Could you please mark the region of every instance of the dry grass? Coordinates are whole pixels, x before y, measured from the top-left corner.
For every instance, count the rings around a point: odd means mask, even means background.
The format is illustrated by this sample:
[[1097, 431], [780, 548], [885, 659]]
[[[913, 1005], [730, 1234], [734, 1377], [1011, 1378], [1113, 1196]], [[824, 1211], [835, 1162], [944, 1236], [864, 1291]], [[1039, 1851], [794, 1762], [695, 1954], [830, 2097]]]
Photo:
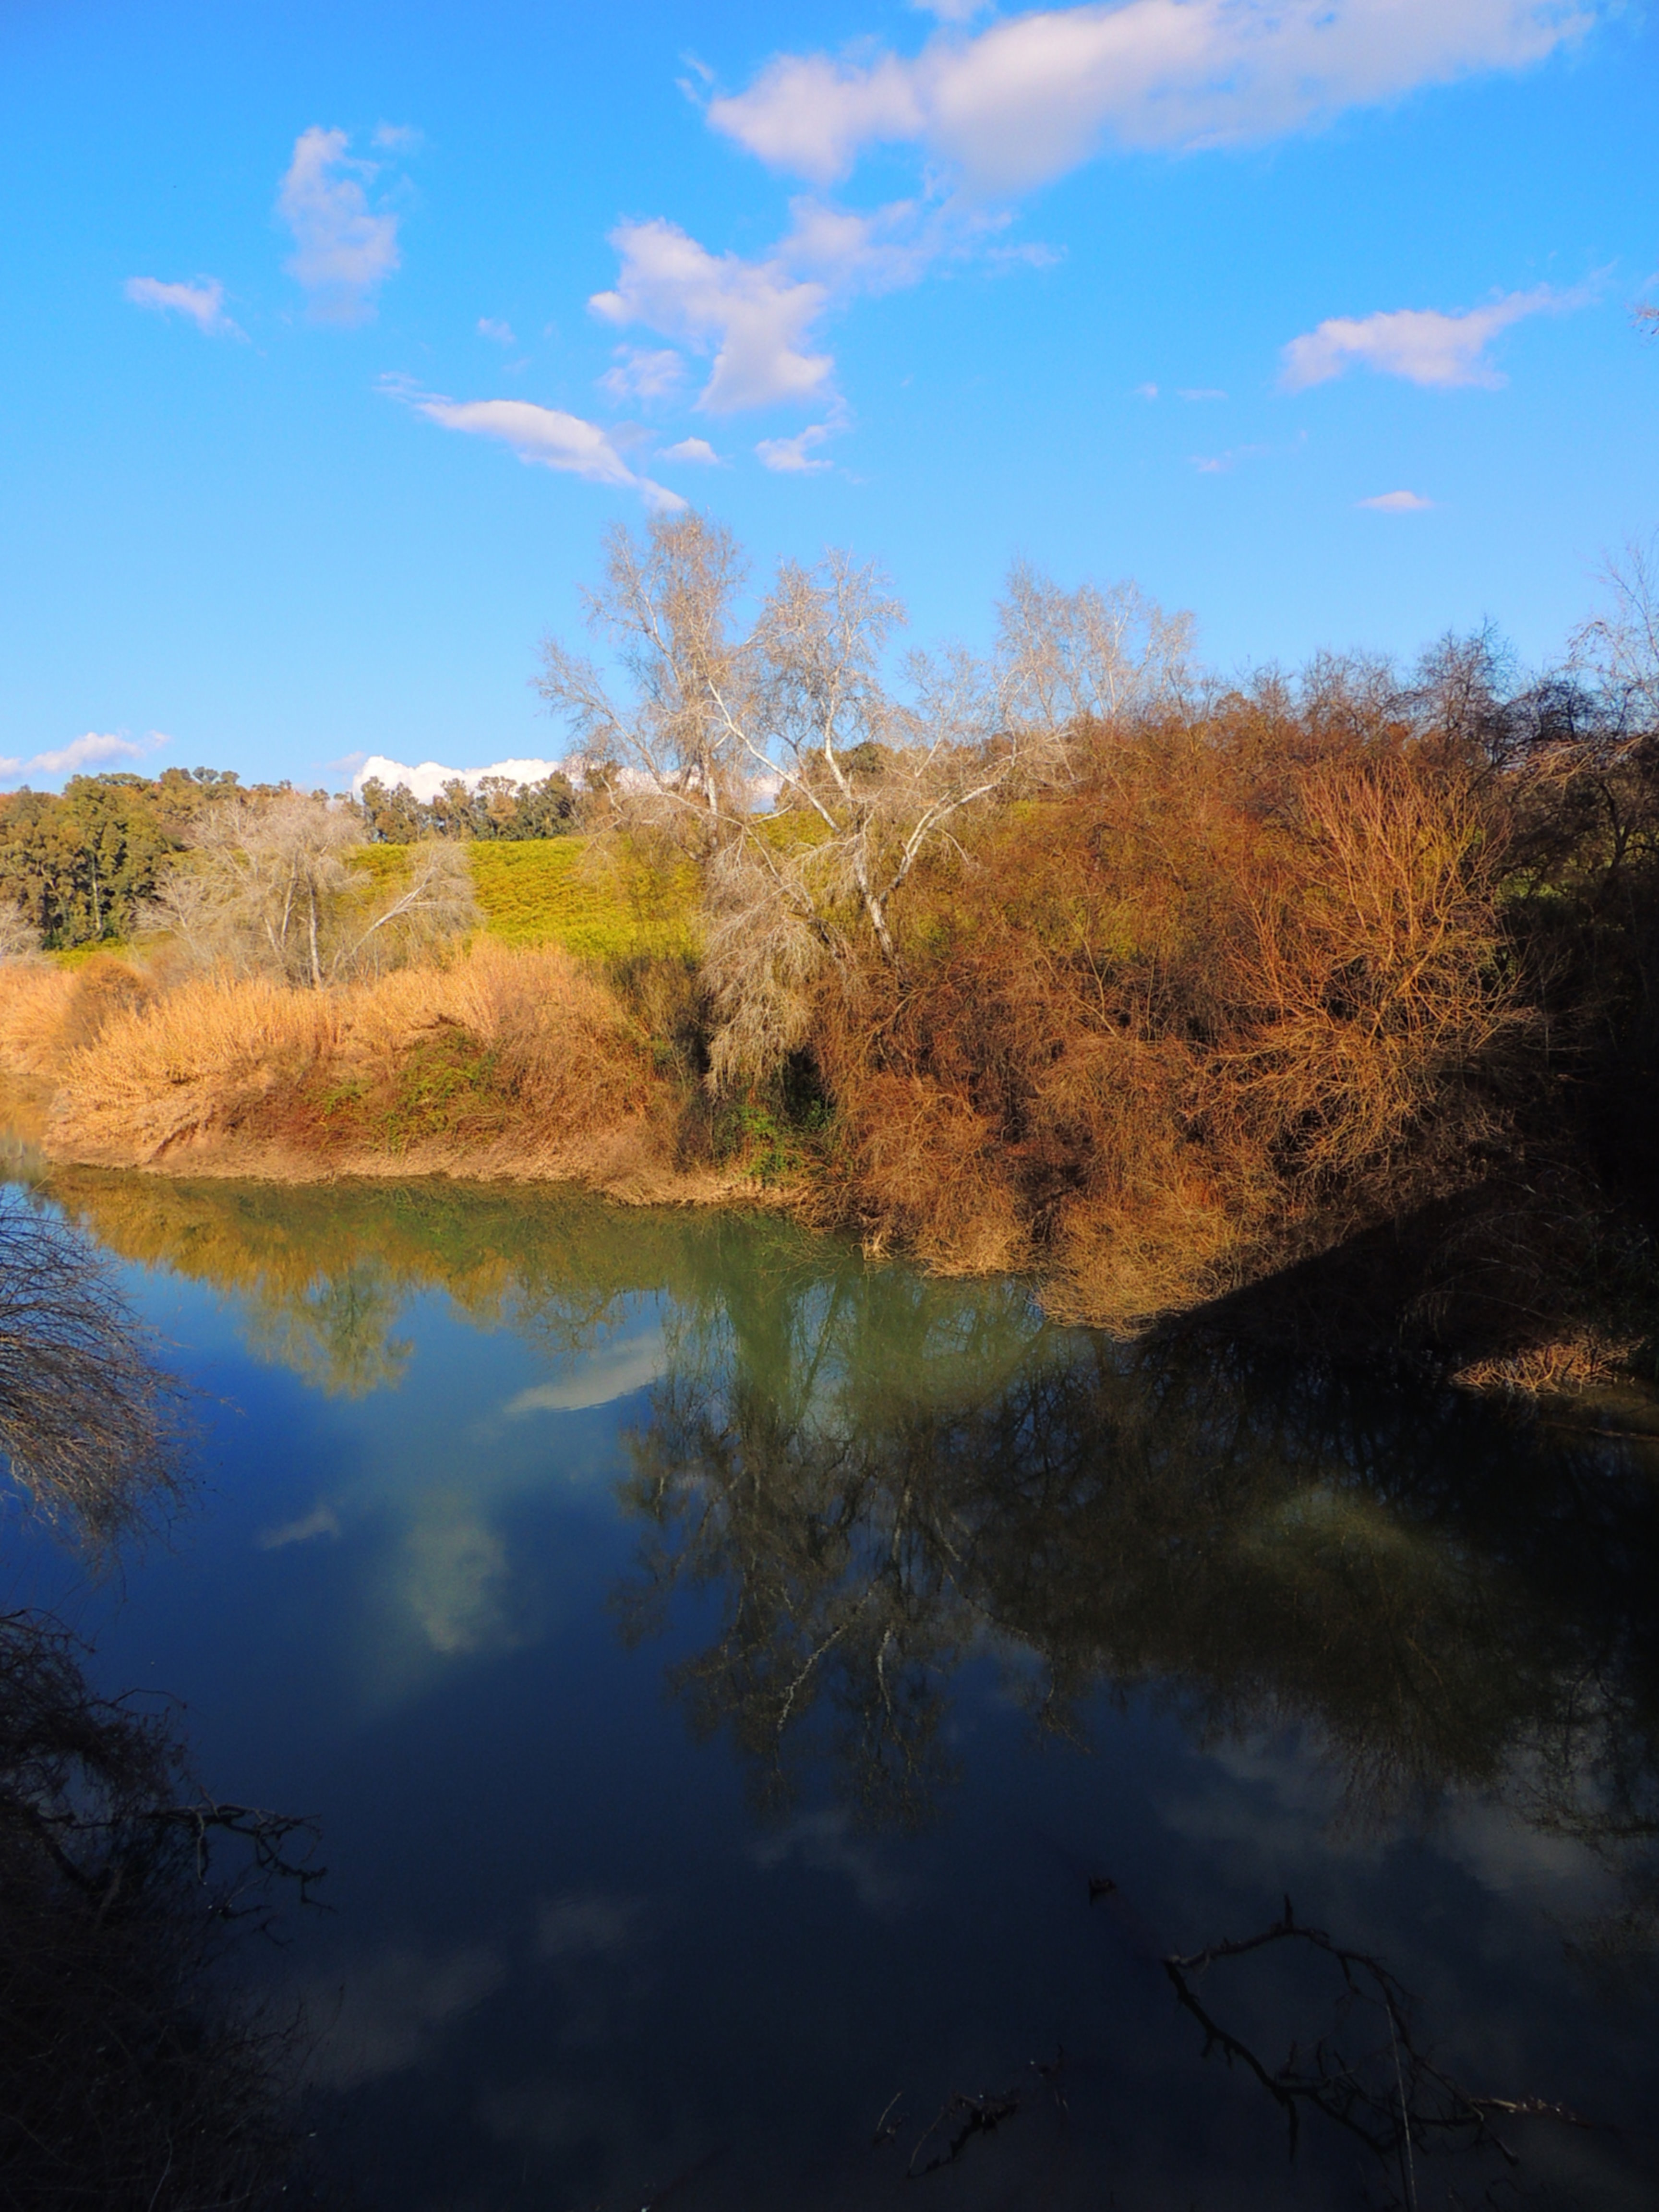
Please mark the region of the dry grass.
[[647, 1041], [610, 992], [557, 948], [515, 951], [484, 940], [456, 957], [319, 992], [258, 978], [194, 974], [166, 990], [134, 973], [28, 997], [0, 1034], [0, 1049], [19, 1066], [52, 1075], [58, 1089], [44, 1143], [51, 1158], [79, 1164], [286, 1176], [438, 1171], [578, 1177], [623, 1197], [700, 1195], [714, 1177], [682, 1155], [679, 1090], [659, 1072]]

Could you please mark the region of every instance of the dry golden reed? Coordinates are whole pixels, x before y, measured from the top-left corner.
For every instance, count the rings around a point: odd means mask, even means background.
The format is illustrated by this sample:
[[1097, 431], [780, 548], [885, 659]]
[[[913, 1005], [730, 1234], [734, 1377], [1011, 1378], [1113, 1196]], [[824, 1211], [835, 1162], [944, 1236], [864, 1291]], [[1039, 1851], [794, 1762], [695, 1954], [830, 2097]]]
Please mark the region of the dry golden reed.
[[262, 978], [196, 972], [166, 990], [135, 973], [125, 991], [103, 982], [95, 1025], [87, 1021], [83, 977], [30, 987], [8, 1005], [0, 1054], [57, 1085], [46, 1141], [49, 1157], [74, 1164], [272, 1175], [447, 1171], [574, 1176], [627, 1197], [696, 1195], [710, 1177], [683, 1170], [676, 1157], [678, 1098], [656, 1071], [647, 1042], [608, 990], [556, 947], [516, 951], [484, 940], [458, 956], [332, 989], [312, 990]]

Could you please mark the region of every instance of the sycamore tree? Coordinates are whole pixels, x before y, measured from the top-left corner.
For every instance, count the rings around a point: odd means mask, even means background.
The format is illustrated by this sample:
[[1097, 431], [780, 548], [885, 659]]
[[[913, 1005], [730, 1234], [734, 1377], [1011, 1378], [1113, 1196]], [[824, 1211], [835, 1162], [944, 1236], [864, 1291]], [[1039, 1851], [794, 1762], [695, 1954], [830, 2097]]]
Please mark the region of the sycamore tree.
[[356, 807], [289, 792], [268, 801], [226, 800], [206, 815], [193, 835], [191, 852], [165, 881], [146, 918], [168, 932], [198, 960], [315, 988], [406, 959], [413, 951], [477, 920], [465, 854], [453, 844], [435, 841], [411, 848], [406, 873], [383, 890], [353, 859], [363, 830]]
[[1066, 732], [1087, 719], [1124, 711], [1178, 679], [1187, 648], [1186, 617], [1169, 618], [1131, 587], [1066, 594], [1028, 567], [1013, 571], [996, 653], [984, 662], [959, 649], [905, 658], [897, 690], [889, 679], [889, 646], [907, 617], [879, 570], [832, 550], [814, 568], [786, 560], [748, 619], [742, 618], [747, 564], [726, 526], [693, 512], [655, 517], [641, 541], [618, 526], [607, 538], [602, 583], [585, 596], [590, 627], [611, 647], [623, 688], [556, 639], [545, 642], [538, 689], [568, 726], [594, 776], [606, 778], [629, 825], [654, 822], [702, 863], [710, 924], [707, 966], [723, 1022], [713, 1051], [717, 1079], [741, 1080], [764, 1074], [805, 1038], [813, 989], [828, 966], [854, 974], [866, 957], [900, 968], [899, 908], [923, 855], [954, 836], [959, 820], [1026, 779], [1046, 782], [1064, 768]]

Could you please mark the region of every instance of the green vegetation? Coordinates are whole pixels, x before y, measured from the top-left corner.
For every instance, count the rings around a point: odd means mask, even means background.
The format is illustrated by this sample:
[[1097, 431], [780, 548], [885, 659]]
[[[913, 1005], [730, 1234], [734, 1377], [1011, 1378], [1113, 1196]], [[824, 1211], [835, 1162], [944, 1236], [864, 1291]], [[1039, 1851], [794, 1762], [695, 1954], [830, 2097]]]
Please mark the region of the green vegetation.
[[697, 870], [681, 857], [657, 862], [627, 847], [572, 836], [555, 842], [475, 844], [467, 849], [476, 900], [489, 934], [511, 945], [529, 946], [556, 943], [577, 957], [609, 962], [641, 956], [671, 957], [696, 953], [701, 944]]
[[24, 790], [0, 796], [0, 903], [18, 915], [51, 951], [123, 940], [132, 935], [141, 908], [154, 896], [165, 866], [186, 843], [191, 826], [204, 809], [238, 786], [234, 775], [173, 769], [155, 781], [129, 774], [74, 777], [61, 795]]

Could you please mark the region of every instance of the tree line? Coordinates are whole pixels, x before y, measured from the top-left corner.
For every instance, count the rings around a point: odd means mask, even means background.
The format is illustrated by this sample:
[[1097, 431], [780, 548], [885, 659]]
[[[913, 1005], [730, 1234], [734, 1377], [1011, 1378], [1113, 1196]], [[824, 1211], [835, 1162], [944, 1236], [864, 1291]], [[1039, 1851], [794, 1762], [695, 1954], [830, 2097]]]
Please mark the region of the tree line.
[[200, 864], [186, 857], [224, 849], [227, 824], [246, 829], [271, 812], [283, 817], [289, 832], [304, 821], [310, 841], [326, 852], [364, 845], [542, 838], [567, 835], [578, 825], [582, 795], [560, 774], [527, 786], [490, 776], [473, 787], [454, 779], [429, 803], [416, 799], [405, 783], [392, 788], [370, 779], [357, 800], [297, 792], [289, 782], [243, 785], [234, 770], [170, 769], [154, 779], [127, 772], [71, 777], [60, 794], [23, 789], [0, 796], [0, 955], [34, 941], [52, 951], [129, 939], [170, 882]]

